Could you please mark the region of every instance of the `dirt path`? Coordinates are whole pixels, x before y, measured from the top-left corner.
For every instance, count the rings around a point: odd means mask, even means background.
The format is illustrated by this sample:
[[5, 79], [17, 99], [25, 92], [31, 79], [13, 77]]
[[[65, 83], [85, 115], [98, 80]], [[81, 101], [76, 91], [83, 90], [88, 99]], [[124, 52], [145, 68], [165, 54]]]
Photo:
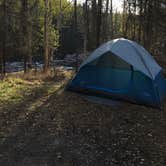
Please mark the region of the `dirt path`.
[[[47, 83], [44, 88], [34, 89], [33, 96], [30, 93], [25, 100], [16, 105], [11, 105], [5, 109], [1, 105], [0, 110], [0, 166], [106, 166], [138, 166], [142, 165], [147, 166], [166, 166], [166, 117], [163, 112], [155, 109], [129, 104], [124, 104], [118, 107], [104, 106], [91, 103], [87, 101], [75, 94], [70, 92], [64, 92], [62, 86], [52, 83]], [[47, 93], [51, 87], [51, 93]]]

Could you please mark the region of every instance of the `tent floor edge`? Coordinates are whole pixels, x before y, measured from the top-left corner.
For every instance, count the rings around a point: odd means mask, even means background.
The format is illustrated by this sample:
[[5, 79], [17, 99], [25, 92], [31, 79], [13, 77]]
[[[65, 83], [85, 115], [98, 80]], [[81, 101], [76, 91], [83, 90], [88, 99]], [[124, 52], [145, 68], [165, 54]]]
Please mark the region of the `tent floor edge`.
[[101, 97], [105, 98], [119, 101], [126, 102], [137, 105], [145, 106], [146, 107], [153, 108], [157, 109], [162, 110], [160, 106], [158, 105], [149, 104], [140, 102], [134, 100], [130, 100], [128, 97], [127, 100], [125, 95], [125, 97], [121, 97], [117, 95], [105, 93], [101, 91], [88, 89], [82, 88], [73, 88], [69, 87], [65, 90], [69, 91], [79, 94], [83, 94], [88, 95]]

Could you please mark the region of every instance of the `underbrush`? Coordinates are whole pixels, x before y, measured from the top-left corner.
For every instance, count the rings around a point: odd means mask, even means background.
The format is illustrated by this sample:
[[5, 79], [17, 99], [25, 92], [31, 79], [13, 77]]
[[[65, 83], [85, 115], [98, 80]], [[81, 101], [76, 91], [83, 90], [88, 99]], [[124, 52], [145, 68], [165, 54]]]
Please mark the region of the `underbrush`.
[[67, 79], [74, 73], [71, 71], [66, 71], [62, 69], [51, 69], [46, 73], [45, 73], [41, 70], [36, 71], [34, 70], [29, 71], [28, 73], [20, 72], [13, 73], [7, 74], [6, 78], [7, 77], [18, 78], [20, 78], [24, 80], [32, 81], [36, 80], [41, 81], [59, 81], [67, 78]]

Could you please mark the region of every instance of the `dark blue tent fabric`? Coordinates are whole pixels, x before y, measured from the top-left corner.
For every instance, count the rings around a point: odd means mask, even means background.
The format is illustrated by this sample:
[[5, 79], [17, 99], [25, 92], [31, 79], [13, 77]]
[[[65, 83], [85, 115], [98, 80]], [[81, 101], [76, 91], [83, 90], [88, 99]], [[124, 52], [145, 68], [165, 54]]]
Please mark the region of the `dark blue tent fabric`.
[[[69, 86], [69, 89], [86, 93], [93, 93], [101, 95], [108, 97], [115, 97], [113, 98], [128, 100], [132, 102], [149, 105], [156, 106], [160, 106], [160, 105], [164, 98], [166, 93], [166, 82], [164, 78], [160, 72], [154, 81], [151, 80], [146, 76], [139, 72], [133, 72], [133, 78], [131, 78], [131, 71], [122, 71], [114, 69], [99, 69], [96, 67], [92, 67], [86, 66], [79, 71], [76, 76], [71, 82]], [[104, 73], [106, 74], [101, 74]]]
[[136, 103], [160, 107], [163, 100], [166, 94], [166, 81], [160, 71], [156, 76], [155, 79], [152, 79], [140, 71], [136, 70], [132, 65], [127, 63], [121, 59], [115, 56], [111, 52], [107, 53], [91, 62], [86, 64], [82, 66], [74, 78], [70, 83], [68, 89], [85, 93], [93, 94], [108, 97], [130, 101]]

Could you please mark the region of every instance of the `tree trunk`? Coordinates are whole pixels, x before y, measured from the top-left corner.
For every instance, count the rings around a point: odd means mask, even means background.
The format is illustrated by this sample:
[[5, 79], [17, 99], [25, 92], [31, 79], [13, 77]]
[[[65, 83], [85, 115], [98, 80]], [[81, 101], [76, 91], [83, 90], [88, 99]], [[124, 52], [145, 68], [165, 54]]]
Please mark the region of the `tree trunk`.
[[45, 8], [44, 23], [44, 72], [47, 73], [48, 71], [49, 65], [49, 61], [48, 63], [49, 59], [49, 52], [48, 37], [48, 12], [49, 4], [48, 0], [45, 0]]
[[[59, 43], [62, 43], [62, 37], [61, 39], [62, 31], [62, 15], [63, 17], [62, 12], [62, 0], [59, 0], [59, 12], [60, 10], [59, 15], [57, 22], [57, 28], [59, 32], [60, 37], [59, 38]], [[62, 48], [60, 45], [59, 49], [60, 55], [62, 52]]]
[[154, 28], [154, 32], [153, 43], [157, 43], [158, 41], [158, 31], [159, 33], [158, 26], [158, 16], [159, 8], [160, 4], [159, 6], [159, 0], [155, 0], [157, 1], [154, 1], [154, 12], [153, 10], [154, 19], [153, 24]]
[[109, 30], [108, 17], [109, 1], [110, 0], [106, 0], [106, 7], [105, 16], [104, 21], [105, 19], [105, 24], [102, 26], [104, 26], [103, 29], [104, 33], [103, 31], [104, 35], [104, 40], [108, 41], [107, 40], [109, 39], [108, 34], [109, 36]]
[[114, 35], [117, 35], [118, 29], [117, 31], [118, 23], [118, 13], [117, 8], [114, 15], [114, 27], [113, 25], [114, 29], [113, 27], [114, 31]]
[[122, 28], [123, 36], [126, 37], [126, 0], [124, 0], [123, 3], [123, 19]]
[[62, 24], [61, 26], [62, 22], [62, 0], [59, 0], [59, 11], [60, 9], [59, 15], [57, 27], [58, 27], [59, 32], [61, 32], [61, 28]]
[[74, 0], [74, 27], [76, 31], [77, 28], [77, 0]]
[[6, 72], [5, 66], [7, 65], [5, 65], [6, 63], [5, 59], [6, 55], [6, 44], [7, 32], [6, 34], [7, 28], [7, 21], [6, 23], [7, 17], [7, 10], [6, 12], [7, 7], [6, 0], [4, 0], [3, 3], [3, 14], [4, 18], [3, 25], [4, 23], [3, 28], [3, 32], [2, 37], [3, 35], [2, 40], [3, 40], [2, 43], [2, 50], [1, 61], [1, 65], [0, 63], [1, 67], [1, 75], [4, 76]]
[[134, 8], [133, 21], [133, 34], [132, 39], [135, 40], [136, 36], [136, 0], [134, 0], [133, 4]]
[[110, 16], [111, 22], [110, 20], [111, 29], [110, 34], [110, 38], [113, 39], [113, 34], [114, 36], [113, 30], [114, 32], [113, 23], [113, 7], [112, 0], [110, 0]]
[[30, 17], [29, 5], [29, 1], [27, 0], [22, 0], [21, 3], [21, 19], [22, 35], [21, 33], [22, 38], [22, 42], [21, 51], [24, 56], [24, 73], [25, 73], [30, 70], [27, 69], [30, 69], [32, 65], [32, 41], [31, 37], [32, 31], [32, 27]]
[[138, 34], [138, 40], [140, 44], [142, 37], [142, 12], [143, 4], [142, 0], [140, 0], [139, 9], [140, 7], [139, 12], [139, 21]]
[[92, 33], [90, 34], [92, 34], [91, 38], [92, 42], [90, 43], [92, 43], [92, 47], [95, 48], [97, 44], [96, 43], [97, 39], [96, 35], [97, 27], [97, 9], [96, 0], [92, 0], [92, 19], [91, 17], [92, 21], [92, 24], [91, 29]]
[[147, 18], [147, 4], [148, 0], [145, 0], [143, 9], [144, 11], [144, 20], [142, 24], [143, 26], [143, 43], [146, 48], [146, 41], [147, 37], [146, 30], [146, 26], [147, 22], [146, 24]]
[[84, 11], [84, 52], [86, 55], [87, 49], [88, 36], [89, 22], [88, 7], [88, 3], [87, 5], [88, 0], [86, 0], [84, 6], [83, 5], [84, 9], [83, 7]]
[[151, 45], [152, 37], [153, 37], [153, 33], [152, 29], [153, 29], [152, 25], [153, 19], [152, 20], [153, 16], [153, 12], [152, 14], [153, 6], [153, 1], [150, 1], [148, 0], [147, 6], [148, 4], [147, 9], [147, 19], [146, 17], [147, 21], [146, 19], [145, 31], [145, 35], [146, 33], [145, 38], [145, 48], [150, 49]]
[[97, 26], [96, 39], [96, 46], [97, 48], [100, 44], [100, 40], [101, 28], [101, 21], [102, 7], [102, 0], [98, 0], [98, 10], [97, 14], [98, 12], [97, 17]]
[[27, 68], [28, 66], [28, 70], [32, 68], [32, 27], [30, 15], [29, 7], [28, 5], [27, 17], [27, 21], [28, 19], [27, 24], [27, 47], [28, 49], [27, 54], [28, 58], [27, 59], [28, 63]]

